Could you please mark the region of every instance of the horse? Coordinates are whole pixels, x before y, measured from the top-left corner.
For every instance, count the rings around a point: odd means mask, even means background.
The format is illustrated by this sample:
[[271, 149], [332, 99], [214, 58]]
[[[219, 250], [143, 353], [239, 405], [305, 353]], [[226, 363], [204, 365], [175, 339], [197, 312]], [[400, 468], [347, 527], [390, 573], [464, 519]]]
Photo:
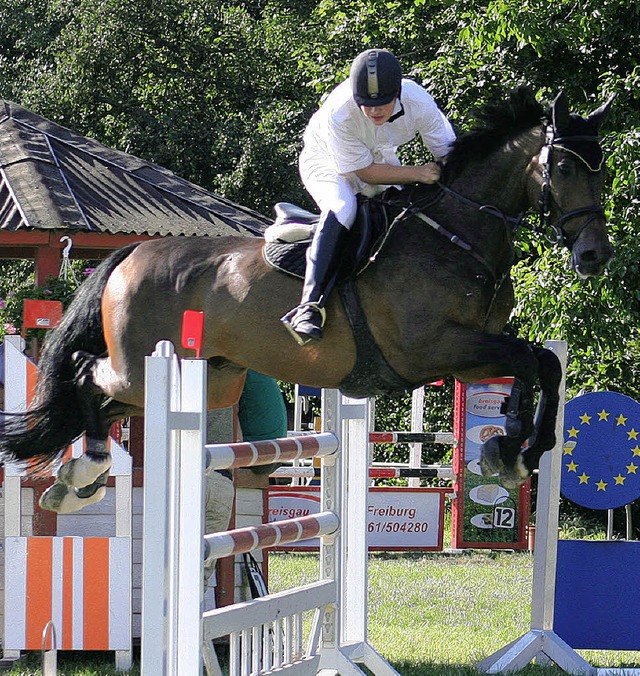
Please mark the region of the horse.
[[551, 230], [556, 243], [569, 249], [573, 269], [582, 279], [601, 274], [612, 255], [601, 198], [604, 180], [603, 155], [597, 135], [611, 101], [584, 117], [571, 112], [563, 92], [545, 106], [525, 87], [480, 110], [476, 126], [458, 138], [447, 157], [438, 186], [418, 185], [381, 194], [392, 224], [381, 248], [356, 279], [341, 280], [328, 299], [324, 338], [300, 346], [279, 320], [300, 299], [300, 281], [266, 263], [263, 238], [168, 238], [133, 244], [112, 253], [82, 285], [43, 349], [35, 398], [28, 412], [6, 416], [0, 426], [0, 459], [26, 464], [33, 473], [60, 460], [71, 441], [86, 432], [86, 453], [60, 465], [56, 481], [42, 498], [42, 506], [57, 512], [73, 511], [101, 498], [111, 462], [106, 441], [110, 424], [123, 417], [142, 414], [144, 401], [144, 359], [161, 339], [174, 342], [179, 356], [187, 356], [180, 346], [182, 314], [187, 309], [205, 312], [202, 357], [207, 360], [208, 406], [212, 409], [233, 406], [241, 394], [247, 368], [283, 381], [334, 389], [359, 397], [402, 392], [451, 375], [463, 382], [513, 375], [512, 393], [505, 401], [505, 433], [486, 441], [482, 450], [481, 465], [484, 475], [499, 475], [504, 486], [518, 486], [536, 469], [542, 453], [554, 447], [561, 367], [553, 352], [503, 332], [515, 301], [510, 272], [514, 259], [514, 234], [530, 209], [540, 209], [541, 235]]

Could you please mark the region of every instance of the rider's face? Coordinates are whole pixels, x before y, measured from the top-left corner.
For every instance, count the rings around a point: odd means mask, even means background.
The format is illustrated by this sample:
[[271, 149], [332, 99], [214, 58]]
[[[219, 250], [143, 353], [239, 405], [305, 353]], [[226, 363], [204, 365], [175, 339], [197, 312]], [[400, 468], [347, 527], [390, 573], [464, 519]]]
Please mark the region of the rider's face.
[[381, 125], [388, 121], [391, 116], [392, 116], [396, 100], [396, 97], [392, 101], [384, 105], [378, 106], [359, 106], [364, 115], [373, 122], [377, 126]]

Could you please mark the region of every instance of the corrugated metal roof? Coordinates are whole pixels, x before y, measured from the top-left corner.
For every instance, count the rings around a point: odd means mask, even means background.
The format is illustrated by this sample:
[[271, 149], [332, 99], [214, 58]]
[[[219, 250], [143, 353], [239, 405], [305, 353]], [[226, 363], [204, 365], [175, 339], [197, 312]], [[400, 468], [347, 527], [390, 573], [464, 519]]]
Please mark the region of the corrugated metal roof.
[[111, 149], [93, 140], [47, 120], [12, 102], [0, 100], [0, 230], [12, 231], [22, 228], [40, 230], [50, 229], [111, 234], [242, 236], [261, 233], [271, 221], [253, 210], [240, 206], [211, 193], [163, 168], [122, 152]]

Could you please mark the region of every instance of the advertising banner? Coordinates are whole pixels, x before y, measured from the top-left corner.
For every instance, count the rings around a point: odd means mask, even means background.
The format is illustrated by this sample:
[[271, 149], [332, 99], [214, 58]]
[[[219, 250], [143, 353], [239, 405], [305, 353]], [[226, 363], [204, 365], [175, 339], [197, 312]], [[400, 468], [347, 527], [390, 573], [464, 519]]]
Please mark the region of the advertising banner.
[[[369, 491], [367, 510], [368, 545], [370, 550], [410, 550], [441, 551], [443, 544], [444, 497], [451, 490], [436, 488], [372, 487]], [[320, 512], [319, 486], [270, 486], [269, 491], [269, 522], [310, 515]], [[317, 539], [285, 546], [280, 549], [317, 550], [319, 546]]]
[[529, 480], [517, 489], [509, 490], [502, 486], [497, 476], [483, 477], [479, 463], [481, 446], [488, 439], [497, 434], [503, 436], [505, 416], [501, 412], [502, 404], [511, 391], [512, 377], [465, 385], [456, 381], [454, 432], [455, 439], [453, 468], [456, 475], [455, 489], [457, 496], [452, 508], [452, 547], [459, 548], [525, 549], [527, 545], [527, 526], [529, 518], [530, 486]]

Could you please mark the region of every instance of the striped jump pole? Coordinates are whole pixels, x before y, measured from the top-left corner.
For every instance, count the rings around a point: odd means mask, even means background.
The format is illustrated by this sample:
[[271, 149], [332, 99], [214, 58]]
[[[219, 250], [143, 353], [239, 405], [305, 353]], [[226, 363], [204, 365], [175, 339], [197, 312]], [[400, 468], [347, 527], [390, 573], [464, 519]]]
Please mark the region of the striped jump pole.
[[[435, 465], [431, 466], [424, 466], [419, 468], [403, 467], [371, 467], [369, 470], [369, 478], [374, 479], [419, 478], [429, 478], [452, 479], [456, 476], [451, 466], [444, 466]], [[312, 479], [321, 477], [321, 473], [320, 468], [309, 466], [289, 466], [279, 468], [269, 475], [270, 477], [277, 478], [305, 478]]]
[[393, 431], [388, 432], [384, 431], [369, 432], [369, 439], [370, 443], [435, 443], [453, 445], [454, 441], [453, 437], [453, 433], [445, 432], [415, 432]]
[[338, 449], [338, 438], [330, 432], [310, 435], [252, 442], [241, 442], [230, 444], [211, 445], [207, 446], [207, 467], [214, 469], [227, 469], [241, 467], [251, 467], [301, 459], [308, 459], [316, 457], [323, 457], [335, 453]]
[[[323, 429], [320, 434], [262, 442], [205, 445], [206, 399], [206, 360], [177, 360], [170, 342], [159, 343], [153, 356], [146, 359], [145, 451], [145, 486], [143, 530], [142, 676], [199, 676], [202, 672], [201, 636], [230, 636], [230, 674], [267, 674], [279, 669], [294, 674], [315, 674], [324, 670], [349, 676], [363, 673], [358, 664], [381, 676], [398, 674], [369, 644], [367, 638], [367, 576], [366, 505], [368, 485], [368, 439], [369, 401], [350, 400], [331, 390], [323, 391]], [[234, 468], [316, 456], [322, 460], [321, 514], [215, 534], [204, 534], [203, 487], [205, 468]], [[264, 597], [202, 613], [202, 565], [205, 554], [220, 557], [316, 537], [320, 538], [320, 581]], [[302, 647], [302, 613], [315, 612], [306, 647]], [[222, 673], [215, 663], [213, 674]]]

